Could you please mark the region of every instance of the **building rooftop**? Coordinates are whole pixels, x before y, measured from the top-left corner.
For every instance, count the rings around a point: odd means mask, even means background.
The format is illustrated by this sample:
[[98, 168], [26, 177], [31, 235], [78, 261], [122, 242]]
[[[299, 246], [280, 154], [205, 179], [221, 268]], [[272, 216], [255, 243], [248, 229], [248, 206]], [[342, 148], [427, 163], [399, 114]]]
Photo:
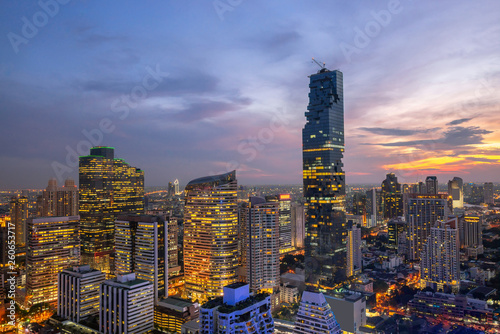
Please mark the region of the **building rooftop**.
[[157, 305], [172, 309], [182, 312], [186, 308], [188, 308], [194, 305], [197, 307], [198, 303], [194, 303], [189, 300], [184, 299], [175, 297], [169, 297], [167, 298], [161, 299]]
[[188, 190], [192, 189], [196, 186], [214, 186], [223, 185], [235, 180], [236, 178], [236, 171], [233, 171], [228, 173], [217, 175], [209, 176], [198, 178], [193, 180], [188, 183], [185, 189]]

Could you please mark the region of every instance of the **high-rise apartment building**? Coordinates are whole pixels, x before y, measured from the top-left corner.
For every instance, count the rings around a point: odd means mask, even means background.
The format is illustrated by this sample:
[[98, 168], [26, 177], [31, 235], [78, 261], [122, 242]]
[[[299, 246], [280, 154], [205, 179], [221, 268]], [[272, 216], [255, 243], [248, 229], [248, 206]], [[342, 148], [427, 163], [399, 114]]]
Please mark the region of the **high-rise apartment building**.
[[154, 328], [154, 308], [153, 283], [145, 280], [137, 279], [134, 273], [123, 275], [118, 275], [114, 279], [105, 281], [101, 284], [100, 295], [100, 304], [99, 331], [104, 334], [125, 333], [146, 333], [150, 331]]
[[279, 245], [280, 253], [285, 253], [293, 250], [292, 245], [291, 207], [291, 198], [290, 194], [279, 194], [281, 195], [270, 196], [266, 196], [266, 200], [270, 202], [275, 202], [279, 203]]
[[90, 155], [79, 157], [79, 209], [81, 220], [82, 262], [108, 274], [112, 273], [111, 255], [114, 247], [114, 222], [118, 214], [123, 212], [132, 213], [144, 213], [144, 172], [131, 166], [122, 159], [114, 158], [114, 148], [108, 147], [95, 147], [90, 149]]
[[168, 276], [169, 278], [180, 275], [181, 267], [179, 264], [179, 234], [178, 219], [171, 216], [167, 216], [166, 219], [167, 223], [168, 241]]
[[237, 277], [236, 272], [238, 264], [238, 220], [236, 171], [229, 173], [199, 178], [189, 182], [185, 189], [186, 193], [184, 213], [184, 242], [183, 249], [185, 286], [188, 297], [194, 300], [205, 301], [209, 298], [223, 296], [223, 287], [236, 282]]
[[453, 210], [458, 209], [462, 209], [464, 205], [463, 179], [462, 181], [462, 179], [458, 177], [454, 177], [453, 180], [448, 181], [448, 194], [451, 198], [452, 202]]
[[11, 221], [14, 226], [16, 245], [18, 247], [25, 247], [27, 240], [27, 221], [29, 213], [28, 208], [28, 198], [25, 196], [19, 196], [17, 197], [12, 197], [10, 203], [10, 213]]
[[426, 184], [426, 193], [431, 195], [435, 195], [438, 194], [438, 180], [436, 176], [428, 176], [426, 179], [425, 186]]
[[297, 314], [293, 333], [298, 334], [314, 334], [318, 333], [331, 334], [341, 334], [342, 331], [333, 313], [329, 304], [322, 293], [315, 293], [304, 290]]
[[91, 316], [98, 315], [99, 311], [100, 285], [105, 281], [105, 274], [95, 269], [91, 269], [89, 265], [77, 266], [62, 271], [58, 276], [58, 299], [57, 312], [58, 316], [75, 322], [79, 322], [86, 319]]
[[309, 103], [305, 114], [307, 121], [302, 133], [303, 147], [303, 180], [306, 215], [306, 236], [305, 245], [306, 283], [313, 286], [321, 284], [332, 285], [336, 282], [342, 281], [346, 276], [346, 240], [347, 232], [345, 214], [345, 175], [342, 161], [344, 149], [344, 110], [343, 87], [343, 73], [337, 70], [331, 71], [323, 67], [319, 72], [310, 76], [310, 84]]
[[40, 205], [37, 209], [38, 216], [42, 217], [55, 216], [73, 216], [79, 214], [78, 197], [79, 197], [78, 190], [73, 179], [66, 179], [64, 186], [61, 187], [57, 185], [57, 179], [50, 179], [47, 187], [39, 197], [38, 203]]
[[493, 183], [491, 182], [487, 182], [485, 183], [484, 184], [483, 190], [484, 194], [484, 203], [489, 204], [495, 204], [494, 199], [494, 194]]
[[167, 251], [168, 247], [167, 240], [167, 224], [163, 218], [159, 216], [144, 215], [138, 214], [124, 214], [118, 216], [115, 222], [115, 273], [120, 274], [135, 273], [137, 278], [152, 282], [154, 286], [154, 300], [156, 304], [160, 298], [168, 297], [168, 258]]
[[434, 225], [436, 221], [446, 219], [450, 212], [447, 201], [447, 195], [411, 194], [408, 200], [408, 213], [406, 219], [408, 226], [408, 232], [409, 248], [408, 250], [409, 260], [420, 261], [420, 254], [426, 240], [430, 233], [430, 229]]
[[458, 223], [458, 218], [455, 217], [445, 222], [441, 221], [437, 221], [433, 227], [431, 227], [429, 236], [423, 246], [421, 256], [421, 267], [420, 271], [421, 279], [421, 288], [428, 286], [437, 291], [443, 290], [444, 286], [451, 288], [454, 292], [458, 292], [460, 280], [460, 269]]
[[242, 207], [241, 210], [248, 210], [247, 214], [240, 214], [240, 224], [243, 228], [242, 236], [243, 240], [242, 265], [245, 269], [246, 275], [246, 280], [249, 284], [251, 292], [260, 292], [264, 291], [270, 293], [276, 292], [279, 288], [280, 278], [279, 216], [279, 204], [276, 202], [267, 202], [263, 197], [250, 197], [248, 205]]
[[461, 248], [466, 248], [480, 246], [483, 244], [482, 235], [482, 217], [473, 215], [466, 215], [459, 218], [458, 224], [460, 245]]
[[29, 297], [29, 307], [42, 302], [55, 303], [58, 297], [58, 274], [66, 268], [79, 265], [80, 257], [79, 216], [67, 216], [65, 217], [54, 217], [32, 218], [28, 219], [28, 243], [26, 260], [27, 274], [27, 294]]
[[304, 248], [305, 230], [305, 217], [304, 206], [301, 204], [296, 204], [294, 203], [291, 208], [292, 233], [292, 246], [297, 249], [298, 248]]
[[348, 229], [347, 242], [347, 277], [349, 277], [361, 273], [362, 269], [362, 264], [361, 241], [361, 230], [360, 226], [352, 225], [352, 227]]

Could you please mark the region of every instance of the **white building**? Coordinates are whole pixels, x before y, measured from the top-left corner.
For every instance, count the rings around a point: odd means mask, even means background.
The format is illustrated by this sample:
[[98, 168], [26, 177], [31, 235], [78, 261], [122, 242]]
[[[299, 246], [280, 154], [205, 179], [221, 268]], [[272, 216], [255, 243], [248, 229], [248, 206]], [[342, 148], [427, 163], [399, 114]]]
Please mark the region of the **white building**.
[[331, 296], [326, 294], [325, 298], [335, 315], [341, 329], [344, 334], [353, 333], [360, 333], [360, 327], [366, 325], [366, 299], [362, 293], [347, 290], [339, 294]]
[[445, 222], [437, 221], [434, 227], [431, 227], [430, 234], [425, 243], [422, 250], [420, 274], [421, 272], [421, 288], [428, 286], [436, 290], [442, 290], [445, 285], [452, 288], [454, 290], [458, 290], [460, 279], [459, 245], [458, 226], [458, 218], [453, 218]]
[[299, 334], [315, 334], [319, 333], [330, 334], [338, 334], [342, 333], [341, 329], [332, 311], [330, 306], [322, 293], [316, 293], [304, 291], [302, 297], [296, 319], [295, 324], [294, 333]]
[[362, 263], [361, 240], [361, 228], [358, 228], [355, 224], [348, 230], [347, 241], [347, 277], [349, 277], [361, 273], [362, 269]]
[[288, 283], [284, 283], [284, 284], [280, 286], [280, 297], [281, 303], [285, 303], [292, 304], [298, 303], [299, 297], [299, 291], [297, 286], [291, 285]]
[[105, 274], [100, 271], [92, 269], [87, 264], [82, 266], [76, 266], [70, 269], [63, 270], [58, 276], [58, 303], [57, 314], [61, 317], [75, 322], [79, 322], [87, 318], [92, 315], [97, 315], [99, 311], [100, 284], [104, 282], [105, 278]]
[[269, 334], [274, 332], [274, 322], [271, 313], [271, 297], [267, 294], [258, 294], [251, 296], [249, 292], [249, 285], [242, 283], [234, 283], [224, 287], [224, 293], [223, 298], [216, 298], [206, 303], [201, 307], [200, 316], [200, 334], [207, 334], [258, 333], [265, 334]]
[[145, 333], [153, 329], [154, 325], [154, 286], [152, 282], [136, 278], [134, 273], [123, 275], [118, 275], [115, 279], [106, 281], [101, 284], [100, 295], [100, 308], [99, 331], [104, 334], [124, 333], [125, 334]]

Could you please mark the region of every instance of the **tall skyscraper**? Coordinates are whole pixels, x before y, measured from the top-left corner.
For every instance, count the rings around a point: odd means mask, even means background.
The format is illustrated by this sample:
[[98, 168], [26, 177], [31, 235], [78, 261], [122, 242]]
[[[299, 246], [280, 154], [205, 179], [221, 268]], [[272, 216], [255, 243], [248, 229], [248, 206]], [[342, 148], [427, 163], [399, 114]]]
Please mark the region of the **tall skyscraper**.
[[[2, 270], [2, 269], [6, 267], [7, 267], [8, 263], [8, 238], [9, 224], [11, 220], [9, 215], [1, 214], [0, 215], [0, 245], [2, 245], [0, 248], [0, 274]], [[1, 288], [3, 284], [2, 283], [4, 282], [0, 282], [0, 288]]]
[[28, 219], [28, 231], [29, 231], [26, 263], [27, 271], [27, 294], [29, 297], [29, 307], [42, 302], [55, 303], [58, 297], [58, 274], [66, 268], [79, 265], [80, 257], [79, 216], [67, 216], [65, 217], [54, 217], [32, 218]]
[[460, 244], [461, 248], [467, 248], [471, 247], [482, 246], [483, 242], [482, 235], [482, 221], [481, 217], [472, 215], [466, 215], [461, 217], [460, 216], [458, 223]]
[[426, 193], [429, 194], [433, 195], [438, 194], [438, 180], [436, 176], [428, 176], [426, 179]]
[[25, 196], [21, 196], [17, 197], [12, 197], [10, 203], [10, 214], [12, 225], [13, 223], [15, 227], [16, 247], [25, 247], [27, 240], [27, 221], [29, 213], [28, 210], [28, 198]]
[[493, 183], [491, 182], [488, 182], [484, 183], [483, 191], [484, 193], [484, 202], [487, 204], [494, 204], [494, 194]]
[[446, 195], [429, 195], [412, 194], [408, 200], [408, 213], [406, 221], [408, 222], [409, 256], [409, 259], [416, 261], [420, 260], [421, 251], [426, 240], [430, 233], [430, 229], [434, 225], [436, 221], [446, 219], [449, 214], [449, 209]]
[[144, 213], [144, 172], [139, 169], [132, 167], [122, 159], [114, 158], [114, 148], [108, 147], [95, 147], [90, 150], [90, 155], [79, 157], [79, 180], [80, 184], [79, 195], [79, 209], [81, 220], [82, 258], [83, 263], [108, 274], [112, 272], [111, 256], [114, 246], [114, 222], [117, 215], [123, 212], [132, 213]]
[[186, 192], [184, 214], [184, 266], [185, 286], [187, 294], [192, 300], [205, 301], [209, 298], [223, 296], [223, 286], [235, 283], [237, 278], [236, 271], [238, 264], [238, 220], [236, 171], [224, 174], [193, 179], [186, 187]]
[[276, 202], [267, 202], [263, 197], [250, 197], [249, 202], [247, 206], [243, 206], [242, 210], [248, 210], [248, 213], [240, 215], [241, 219], [240, 224], [243, 228], [243, 255], [242, 264], [246, 272], [246, 281], [249, 283], [251, 292], [260, 292], [264, 291], [270, 293], [276, 292], [280, 284], [280, 277], [279, 216], [279, 204]]
[[134, 214], [125, 214], [118, 216], [115, 222], [115, 273], [120, 274], [135, 273], [137, 278], [152, 282], [154, 286], [154, 296], [155, 304], [161, 298], [168, 297], [168, 258], [167, 251], [168, 247], [167, 242], [167, 225], [165, 221], [162, 217], [157, 216]]
[[105, 274], [95, 269], [91, 269], [89, 265], [77, 266], [62, 271], [58, 276], [58, 307], [57, 312], [58, 316], [75, 322], [79, 322], [86, 319], [91, 316], [99, 314], [100, 284], [104, 282], [105, 278]]
[[459, 238], [458, 233], [458, 219], [455, 217], [445, 222], [437, 221], [433, 227], [431, 227], [429, 236], [423, 246], [421, 257], [421, 288], [428, 286], [436, 290], [443, 290], [445, 285], [452, 289], [453, 291], [458, 292], [460, 280]]
[[174, 194], [176, 195], [180, 194], [179, 185], [179, 181], [177, 178], [174, 182]]
[[293, 333], [298, 334], [314, 334], [318, 333], [331, 334], [341, 334], [342, 331], [333, 313], [329, 304], [322, 293], [315, 293], [304, 290], [297, 314]]
[[384, 197], [381, 190], [380, 190], [374, 188], [366, 192], [366, 207], [367, 223], [367, 227], [373, 227], [383, 223], [384, 213]]
[[305, 249], [306, 283], [313, 286], [321, 284], [331, 285], [342, 280], [346, 277], [346, 240], [347, 232], [345, 214], [345, 175], [342, 161], [344, 149], [344, 126], [343, 73], [337, 70], [331, 71], [323, 67], [319, 72], [310, 76], [310, 83], [309, 104], [305, 114], [307, 121], [302, 133], [303, 138], [303, 178], [306, 215], [306, 234]]
[[266, 196], [266, 200], [270, 202], [275, 202], [279, 203], [279, 247], [280, 253], [285, 253], [290, 251], [293, 249], [292, 246], [291, 207], [291, 198], [290, 194], [279, 194], [281, 195], [270, 196]]
[[79, 214], [78, 197], [78, 190], [73, 179], [66, 179], [64, 186], [58, 187], [56, 179], [50, 179], [47, 187], [39, 197], [39, 202], [41, 206], [37, 208], [38, 215], [41, 217], [56, 216], [73, 216]]
[[145, 280], [137, 279], [134, 273], [123, 275], [118, 275], [114, 279], [105, 281], [101, 284], [100, 295], [100, 304], [99, 331], [104, 334], [125, 333], [146, 333], [152, 330], [154, 326], [154, 310], [153, 283]]
[[362, 264], [361, 241], [361, 228], [355, 225], [351, 225], [353, 226], [348, 230], [347, 243], [347, 277], [349, 277], [361, 273], [362, 269]]
[[398, 217], [403, 215], [403, 195], [401, 191], [401, 186], [398, 182], [397, 176], [393, 173], [388, 173], [385, 179], [382, 183], [381, 187], [382, 191], [382, 195], [384, 198], [384, 218], [389, 219]]

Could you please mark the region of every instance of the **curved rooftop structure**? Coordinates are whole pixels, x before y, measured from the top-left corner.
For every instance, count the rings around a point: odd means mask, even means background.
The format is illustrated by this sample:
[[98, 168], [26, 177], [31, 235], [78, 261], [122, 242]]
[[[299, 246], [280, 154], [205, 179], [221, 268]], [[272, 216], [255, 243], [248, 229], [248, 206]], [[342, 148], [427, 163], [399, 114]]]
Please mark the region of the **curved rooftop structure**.
[[233, 171], [223, 174], [203, 177], [195, 179], [189, 182], [184, 190], [190, 190], [196, 188], [201, 188], [209, 186], [217, 186], [226, 184], [235, 180], [236, 178], [236, 172], [234, 169]]

